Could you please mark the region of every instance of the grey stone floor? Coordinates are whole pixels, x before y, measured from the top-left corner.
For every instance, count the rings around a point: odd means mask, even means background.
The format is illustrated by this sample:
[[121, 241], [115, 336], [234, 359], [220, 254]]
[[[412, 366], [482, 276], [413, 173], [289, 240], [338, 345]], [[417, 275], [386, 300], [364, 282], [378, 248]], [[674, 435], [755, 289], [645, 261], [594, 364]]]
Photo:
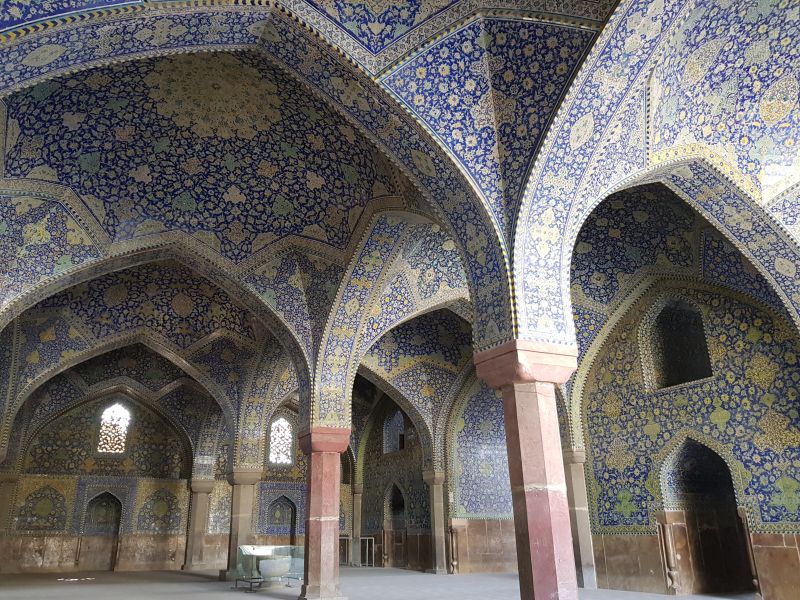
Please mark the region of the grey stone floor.
[[[178, 600], [200, 598], [235, 598], [238, 593], [244, 598], [259, 597], [281, 600], [296, 600], [300, 586], [294, 582], [292, 587], [280, 586], [264, 589], [254, 596], [232, 591], [229, 583], [216, 581], [211, 574], [172, 572], [152, 572], [118, 573], [101, 572], [97, 573], [18, 575], [0, 575], [0, 600]], [[511, 575], [477, 575], [435, 576], [409, 571], [389, 569], [364, 569], [344, 568], [342, 572], [342, 591], [351, 600], [428, 600], [519, 600], [516, 576]], [[665, 600], [666, 596], [601, 590], [595, 591], [581, 590], [580, 600]], [[752, 600], [752, 595], [739, 596], [720, 596], [682, 597], [687, 598]]]

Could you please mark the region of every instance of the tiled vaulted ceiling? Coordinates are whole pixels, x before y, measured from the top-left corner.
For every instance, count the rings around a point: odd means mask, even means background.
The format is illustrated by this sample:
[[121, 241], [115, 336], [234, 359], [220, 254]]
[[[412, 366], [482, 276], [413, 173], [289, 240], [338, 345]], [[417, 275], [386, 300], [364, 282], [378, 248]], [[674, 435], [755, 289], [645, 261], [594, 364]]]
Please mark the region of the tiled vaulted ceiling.
[[[487, 200], [500, 233], [510, 235], [526, 177], [537, 148], [570, 81], [615, 3], [610, 0], [580, 0], [559, 3], [548, 0], [507, 0], [488, 3], [475, 0], [365, 0], [361, 2], [338, 0], [283, 0], [276, 2], [245, 0], [236, 3], [242, 12], [286, 11], [331, 43], [389, 90], [440, 142]], [[177, 14], [183, 4], [187, 13], [197, 8], [194, 2], [95, 0], [54, 0], [37, 3], [14, 0], [0, 7], [0, 28], [8, 39], [44, 28], [75, 25], [96, 15], [119, 14], [121, 19], [147, 13]], [[178, 36], [192, 35], [191, 25], [177, 26], [164, 21], [141, 31], [108, 30], [106, 43], [124, 44], [126, 36], [164, 46]], [[245, 256], [258, 233], [233, 231], [242, 240], [239, 248], [227, 238], [221, 251], [230, 258]], [[25, 59], [34, 64], [52, 59], [60, 51], [53, 46]], [[131, 78], [131, 85], [138, 87], [148, 82], [133, 81], [144, 73], [127, 73], [147, 67], [132, 67], [115, 74]], [[304, 160], [317, 150], [300, 146], [300, 152], [286, 158]], [[255, 132], [248, 132], [248, 139], [259, 141], [264, 131], [255, 119]], [[193, 200], [177, 189], [178, 204], [192, 206]], [[199, 172], [190, 176], [194, 185], [208, 178], [208, 173]], [[206, 64], [206, 76], [218, 72], [220, 65]], [[231, 25], [220, 22], [207, 27], [228, 31]], [[228, 194], [232, 198], [248, 195], [239, 187]], [[146, 219], [132, 227], [158, 227]], [[326, 231], [325, 236], [343, 238], [343, 232]], [[208, 133], [225, 131], [212, 122]], [[223, 198], [227, 190], [214, 190], [214, 197]], [[149, 175], [144, 167], [135, 174], [146, 179]], [[336, 157], [358, 166], [359, 159]], [[230, 158], [224, 168], [235, 169]], [[245, 114], [245, 120], [254, 120], [255, 114]], [[204, 10], [217, 3], [203, 2]], [[249, 190], [260, 197], [264, 190]], [[297, 113], [301, 124], [306, 115]], [[165, 152], [160, 145], [153, 153]], [[185, 89], [201, 89], [191, 84]], [[325, 142], [326, 149], [335, 145]]]

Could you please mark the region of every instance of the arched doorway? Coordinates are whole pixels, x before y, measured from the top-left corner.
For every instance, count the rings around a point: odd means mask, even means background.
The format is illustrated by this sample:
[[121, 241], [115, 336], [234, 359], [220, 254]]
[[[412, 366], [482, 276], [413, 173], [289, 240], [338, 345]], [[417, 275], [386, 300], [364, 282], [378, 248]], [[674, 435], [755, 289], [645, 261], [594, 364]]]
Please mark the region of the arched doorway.
[[737, 511], [736, 499], [729, 469], [721, 457], [706, 446], [688, 438], [664, 465], [662, 486], [664, 491], [665, 517], [662, 529], [666, 542], [663, 546], [665, 554], [664, 559], [672, 589], [678, 594], [694, 594], [740, 592], [752, 590], [752, 576], [748, 554], [746, 535]]
[[114, 570], [117, 560], [120, 525], [122, 512], [122, 503], [113, 495], [107, 491], [91, 499], [86, 508], [78, 563], [82, 570]]
[[269, 528], [272, 533], [278, 537], [277, 543], [281, 544], [296, 545], [296, 506], [290, 499], [285, 496], [281, 496], [270, 504], [268, 511]]
[[406, 504], [402, 492], [396, 484], [392, 484], [386, 495], [384, 514], [384, 550], [385, 554], [384, 565], [388, 567], [405, 568], [407, 564], [406, 555], [406, 536], [407, 532], [406, 511]]

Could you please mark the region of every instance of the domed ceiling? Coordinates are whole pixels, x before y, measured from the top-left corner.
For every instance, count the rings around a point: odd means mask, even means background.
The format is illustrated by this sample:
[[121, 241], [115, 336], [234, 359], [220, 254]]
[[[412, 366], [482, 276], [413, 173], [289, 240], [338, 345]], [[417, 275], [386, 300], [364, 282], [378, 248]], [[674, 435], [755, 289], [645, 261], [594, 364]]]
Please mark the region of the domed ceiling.
[[189, 232], [231, 260], [239, 261], [274, 241], [293, 234], [313, 238], [340, 249], [346, 246], [363, 207], [372, 197], [384, 195], [392, 188], [391, 173], [361, 136], [295, 82], [275, 70], [254, 54], [213, 53], [142, 60], [45, 82], [8, 98], [9, 137], [6, 141], [6, 176], [51, 180], [64, 184], [80, 195], [114, 241], [169, 230]]

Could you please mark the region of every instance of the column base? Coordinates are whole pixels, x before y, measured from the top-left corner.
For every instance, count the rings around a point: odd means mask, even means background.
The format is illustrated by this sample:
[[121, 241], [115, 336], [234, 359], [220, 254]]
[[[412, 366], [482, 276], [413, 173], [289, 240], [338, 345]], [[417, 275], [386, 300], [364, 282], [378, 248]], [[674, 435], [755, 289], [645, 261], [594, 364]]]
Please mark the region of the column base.
[[577, 570], [578, 582], [579, 587], [583, 589], [598, 589], [596, 574], [594, 566], [585, 565], [581, 567], [579, 566]]
[[191, 571], [206, 570], [209, 568], [205, 564], [199, 563], [194, 563], [190, 564], [186, 564], [182, 565], [181, 570], [186, 571]]
[[432, 569], [427, 569], [425, 572], [429, 574], [440, 575], [446, 575], [448, 574], [447, 569], [443, 568], [434, 568]]
[[219, 581], [235, 581], [236, 577], [236, 570], [219, 570]]
[[343, 596], [337, 587], [335, 591], [331, 592], [326, 590], [325, 591], [321, 590], [319, 586], [311, 586], [303, 585], [298, 600], [348, 600], [347, 597]]

